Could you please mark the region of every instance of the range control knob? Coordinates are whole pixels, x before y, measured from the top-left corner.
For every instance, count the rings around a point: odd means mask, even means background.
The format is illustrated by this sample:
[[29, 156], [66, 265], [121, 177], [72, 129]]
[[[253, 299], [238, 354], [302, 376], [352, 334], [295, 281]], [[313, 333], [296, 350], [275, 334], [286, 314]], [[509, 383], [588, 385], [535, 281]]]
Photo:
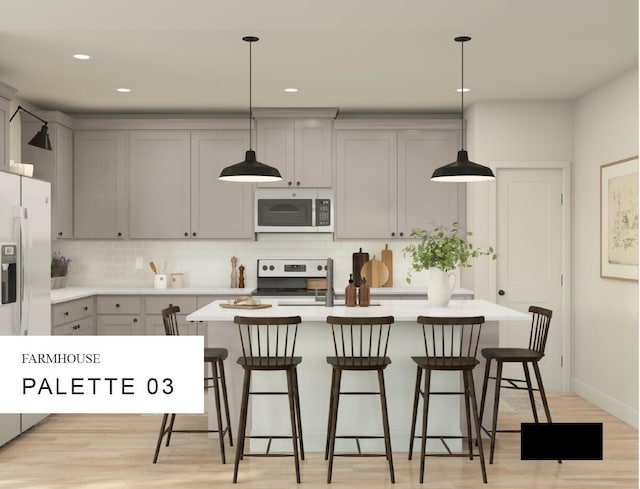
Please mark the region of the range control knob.
[[272, 265], [270, 265], [269, 268], [270, 271], [272, 271], [276, 268]]
[[266, 271], [268, 267], [265, 265], [264, 266], [263, 264], [262, 269]]
[[322, 265], [318, 265], [317, 268], [318, 271], [321, 271], [323, 269]]

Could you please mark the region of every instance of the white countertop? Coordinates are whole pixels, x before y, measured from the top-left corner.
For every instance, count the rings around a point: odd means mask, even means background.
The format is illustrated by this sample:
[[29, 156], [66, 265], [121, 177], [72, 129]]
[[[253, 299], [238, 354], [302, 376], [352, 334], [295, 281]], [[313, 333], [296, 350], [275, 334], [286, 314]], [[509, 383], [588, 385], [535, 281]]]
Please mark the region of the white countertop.
[[248, 288], [178, 288], [157, 289], [152, 287], [104, 287], [97, 286], [93, 287], [69, 287], [51, 290], [51, 303], [55, 304], [72, 300], [88, 297], [95, 295], [200, 295], [222, 295], [235, 296], [250, 295], [252, 289]]
[[[459, 317], [472, 316], [484, 316], [486, 321], [530, 321], [530, 315], [483, 300], [451, 300], [447, 307], [432, 307], [427, 300], [388, 300], [376, 301], [380, 305], [367, 307], [348, 307], [342, 306], [326, 307], [320, 304], [316, 305], [282, 306], [277, 304], [284, 302], [291, 303], [296, 301], [289, 299], [265, 299], [260, 301], [273, 307], [253, 310], [241, 309], [229, 309], [220, 307], [220, 304], [228, 301], [215, 301], [188, 315], [186, 319], [190, 321], [232, 321], [234, 316], [238, 315], [247, 316], [287, 316], [300, 315], [304, 321], [326, 321], [327, 315], [368, 317], [393, 315], [396, 321], [415, 321], [419, 315], [442, 317], [447, 316]], [[299, 302], [309, 302], [304, 300]]]
[[[51, 290], [51, 303], [56, 304], [95, 295], [214, 295], [237, 296], [250, 295], [253, 288], [176, 288], [158, 289], [151, 287], [114, 287], [95, 286], [91, 287], [69, 287]], [[424, 289], [417, 287], [384, 287], [384, 288], [371, 288], [371, 294], [373, 298], [378, 295], [419, 296], [425, 294]], [[454, 296], [459, 295], [473, 297], [473, 290], [458, 288], [453, 291]], [[339, 295], [344, 296], [344, 291], [337, 291]], [[300, 299], [292, 296], [291, 300]]]

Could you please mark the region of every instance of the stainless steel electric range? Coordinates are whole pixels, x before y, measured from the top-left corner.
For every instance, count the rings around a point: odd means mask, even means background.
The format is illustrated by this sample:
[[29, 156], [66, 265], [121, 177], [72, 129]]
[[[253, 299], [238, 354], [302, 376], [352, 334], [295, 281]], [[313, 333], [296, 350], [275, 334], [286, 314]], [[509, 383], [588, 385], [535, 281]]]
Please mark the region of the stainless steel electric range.
[[313, 287], [313, 284], [322, 284], [322, 280], [312, 280], [314, 279], [327, 279], [327, 259], [257, 259], [257, 288], [252, 291], [252, 296], [313, 296], [317, 294], [317, 289], [326, 290], [326, 284], [322, 287]]

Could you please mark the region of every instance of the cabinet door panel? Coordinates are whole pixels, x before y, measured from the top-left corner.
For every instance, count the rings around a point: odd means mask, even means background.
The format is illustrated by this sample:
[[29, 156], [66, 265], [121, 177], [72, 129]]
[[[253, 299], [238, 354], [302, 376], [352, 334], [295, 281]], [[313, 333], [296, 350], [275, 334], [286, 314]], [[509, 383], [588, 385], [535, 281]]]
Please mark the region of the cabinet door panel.
[[465, 189], [464, 184], [443, 183], [433, 182], [430, 179], [434, 169], [455, 160], [457, 151], [457, 133], [440, 131], [401, 131], [398, 136], [398, 233], [408, 237], [411, 231], [417, 227], [428, 228], [434, 223], [448, 225], [459, 220], [458, 209], [464, 207], [458, 204]]
[[290, 187], [295, 186], [294, 156], [294, 121], [286, 119], [267, 119], [258, 121], [257, 126], [257, 131], [256, 154], [258, 161], [262, 162], [278, 169], [283, 177], [283, 180], [271, 183], [261, 183], [257, 185], [260, 187]]
[[119, 315], [103, 315], [97, 317], [97, 335], [144, 335], [144, 326], [139, 316]]
[[130, 168], [130, 238], [184, 238], [186, 233], [190, 235], [190, 139], [188, 131], [135, 131], [131, 133]]
[[218, 177], [222, 169], [241, 160], [248, 146], [248, 133], [242, 131], [218, 130], [193, 132], [191, 136], [192, 154], [192, 177], [191, 187], [192, 191], [191, 216], [192, 230], [198, 238], [252, 238], [253, 217], [252, 185], [220, 181]]
[[73, 237], [73, 136], [71, 130], [61, 125], [57, 125], [55, 141], [56, 146], [54, 150], [56, 154], [56, 173], [55, 180], [52, 184], [52, 234], [54, 238], [69, 238]]
[[397, 210], [396, 181], [397, 158], [396, 149], [396, 133], [391, 131], [354, 131], [341, 131], [337, 133], [337, 204], [338, 212], [336, 221], [337, 229], [336, 234], [338, 238], [390, 238], [396, 229]]
[[332, 120], [323, 120], [303, 119], [295, 121], [295, 179], [294, 186], [313, 187], [332, 187], [331, 138]]
[[113, 131], [80, 131], [75, 133], [74, 142], [74, 234], [76, 238], [114, 238], [127, 236], [128, 225], [126, 215], [128, 200], [125, 189], [126, 181], [124, 170], [126, 165], [126, 137], [123, 132]]

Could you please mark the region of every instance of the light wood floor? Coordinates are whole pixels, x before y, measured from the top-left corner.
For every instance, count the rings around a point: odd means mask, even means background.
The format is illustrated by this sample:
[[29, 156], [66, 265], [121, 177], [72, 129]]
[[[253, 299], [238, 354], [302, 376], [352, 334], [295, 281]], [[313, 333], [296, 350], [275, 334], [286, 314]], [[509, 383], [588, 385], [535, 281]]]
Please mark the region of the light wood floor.
[[[424, 488], [442, 489], [483, 487], [478, 460], [428, 458], [424, 486], [418, 483], [419, 456], [408, 462], [406, 452], [394, 451], [397, 484], [390, 485], [385, 458], [336, 458], [332, 486], [326, 484], [326, 463], [319, 453], [310, 453], [302, 464], [302, 485], [296, 485], [292, 458], [246, 458], [241, 464], [238, 486], [231, 483], [234, 449], [229, 449], [227, 465], [220, 464], [217, 440], [201, 434], [176, 434], [169, 448], [163, 448], [157, 465], [151, 463], [160, 421], [160, 415], [51, 415], [47, 421], [0, 449], [0, 489], [59, 489], [76, 488], [109, 489], [155, 488], [160, 489], [239, 488], [243, 487], [272, 489], [332, 487], [337, 488]], [[503, 434], [498, 442], [494, 465], [487, 465], [489, 488], [580, 488], [638, 488], [638, 434], [636, 430], [573, 394], [550, 394], [550, 403], [555, 421], [604, 422], [604, 461], [565, 461], [561, 465], [554, 461], [520, 461], [518, 434]], [[531, 419], [520, 413], [501, 412], [500, 419], [503, 428]], [[182, 427], [205, 426], [204, 416], [181, 416]]]

